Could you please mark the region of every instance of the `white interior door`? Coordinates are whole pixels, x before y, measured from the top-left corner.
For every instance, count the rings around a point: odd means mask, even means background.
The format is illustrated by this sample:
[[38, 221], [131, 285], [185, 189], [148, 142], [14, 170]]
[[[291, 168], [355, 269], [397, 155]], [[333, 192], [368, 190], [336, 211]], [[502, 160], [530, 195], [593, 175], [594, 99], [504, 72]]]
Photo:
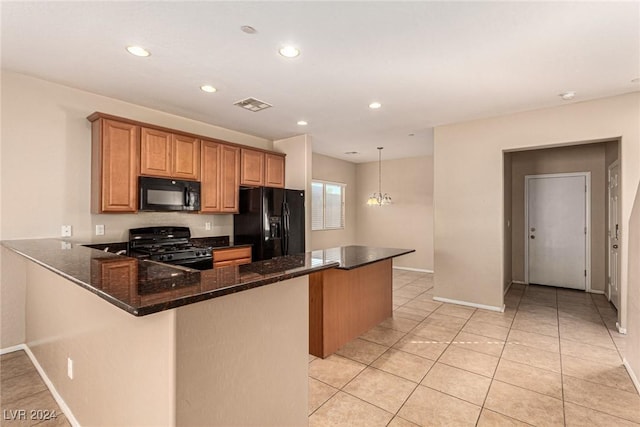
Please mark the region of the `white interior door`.
[[526, 176], [527, 205], [528, 283], [586, 290], [587, 255], [587, 174], [558, 174], [556, 175]]
[[620, 235], [619, 223], [620, 225], [619, 198], [620, 191], [619, 186], [619, 163], [615, 162], [610, 166], [608, 171], [609, 191], [608, 203], [609, 219], [608, 230], [609, 256], [608, 275], [609, 279], [608, 290], [608, 297], [612, 304], [619, 309], [620, 299], [619, 287], [620, 267], [620, 259], [619, 255], [620, 241], [619, 237]]

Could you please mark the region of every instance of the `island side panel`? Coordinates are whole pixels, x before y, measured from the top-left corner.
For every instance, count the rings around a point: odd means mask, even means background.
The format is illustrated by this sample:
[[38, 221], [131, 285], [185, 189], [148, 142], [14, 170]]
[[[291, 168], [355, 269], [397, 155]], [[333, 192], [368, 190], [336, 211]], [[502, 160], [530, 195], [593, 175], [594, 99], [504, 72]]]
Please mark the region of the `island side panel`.
[[308, 424], [308, 278], [304, 276], [178, 308], [176, 320], [177, 330], [177, 425], [235, 426], [299, 426]]
[[310, 282], [310, 298], [309, 302], [310, 314], [310, 343], [309, 352], [318, 357], [327, 357], [347, 343], [391, 316], [392, 312], [392, 260], [388, 259], [349, 270], [339, 269], [331, 269], [311, 274]]
[[[66, 279], [30, 261], [27, 263], [26, 343], [80, 425], [103, 426], [130, 425], [145, 426], [175, 426], [175, 360], [174, 311], [167, 311], [144, 317], [134, 317]], [[73, 359], [73, 380], [67, 376], [67, 358]]]

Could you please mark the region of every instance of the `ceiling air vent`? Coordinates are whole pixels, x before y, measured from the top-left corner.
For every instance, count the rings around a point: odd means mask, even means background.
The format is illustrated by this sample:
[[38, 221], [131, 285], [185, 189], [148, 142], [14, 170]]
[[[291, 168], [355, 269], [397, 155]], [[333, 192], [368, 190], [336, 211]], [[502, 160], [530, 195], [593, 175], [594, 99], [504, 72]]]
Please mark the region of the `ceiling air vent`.
[[256, 112], [272, 107], [272, 105], [254, 98], [248, 98], [238, 101], [233, 104], [247, 110], [254, 112]]

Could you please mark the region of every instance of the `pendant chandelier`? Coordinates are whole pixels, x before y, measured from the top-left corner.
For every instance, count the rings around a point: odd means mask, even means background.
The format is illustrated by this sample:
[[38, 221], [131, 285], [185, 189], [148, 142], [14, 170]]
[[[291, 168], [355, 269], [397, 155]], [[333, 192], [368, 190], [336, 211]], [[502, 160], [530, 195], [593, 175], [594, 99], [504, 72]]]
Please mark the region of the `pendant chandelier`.
[[368, 198], [367, 203], [368, 206], [379, 206], [388, 205], [392, 203], [390, 195], [386, 193], [382, 193], [381, 186], [381, 154], [383, 147], [377, 147], [379, 154], [379, 185], [378, 192], [375, 192]]

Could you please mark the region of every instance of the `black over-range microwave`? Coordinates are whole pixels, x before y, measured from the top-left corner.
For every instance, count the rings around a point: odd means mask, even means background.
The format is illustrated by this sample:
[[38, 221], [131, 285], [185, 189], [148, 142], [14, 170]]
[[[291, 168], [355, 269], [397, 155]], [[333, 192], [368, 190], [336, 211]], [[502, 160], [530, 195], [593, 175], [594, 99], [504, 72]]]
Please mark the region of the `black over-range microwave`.
[[139, 210], [144, 211], [200, 211], [200, 183], [192, 181], [147, 177], [139, 176]]

